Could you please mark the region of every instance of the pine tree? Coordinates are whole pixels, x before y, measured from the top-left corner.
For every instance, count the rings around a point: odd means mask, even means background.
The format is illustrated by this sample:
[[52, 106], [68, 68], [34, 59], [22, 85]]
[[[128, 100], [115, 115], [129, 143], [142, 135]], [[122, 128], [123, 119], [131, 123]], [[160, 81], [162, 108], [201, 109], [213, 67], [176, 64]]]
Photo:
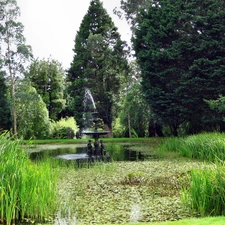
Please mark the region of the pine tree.
[[112, 118], [112, 110], [114, 99], [118, 92], [120, 85], [120, 77], [127, 68], [127, 62], [124, 48], [126, 47], [125, 42], [121, 41], [120, 36], [111, 18], [103, 7], [102, 3], [98, 0], [92, 0], [89, 7], [88, 11], [84, 17], [79, 30], [77, 33], [75, 40], [74, 57], [68, 72], [67, 78], [70, 83], [69, 91], [71, 99], [70, 108], [73, 112], [78, 125], [82, 128], [83, 124], [82, 115], [84, 110], [83, 101], [85, 88], [89, 88], [94, 98], [99, 116], [108, 127], [111, 128]]

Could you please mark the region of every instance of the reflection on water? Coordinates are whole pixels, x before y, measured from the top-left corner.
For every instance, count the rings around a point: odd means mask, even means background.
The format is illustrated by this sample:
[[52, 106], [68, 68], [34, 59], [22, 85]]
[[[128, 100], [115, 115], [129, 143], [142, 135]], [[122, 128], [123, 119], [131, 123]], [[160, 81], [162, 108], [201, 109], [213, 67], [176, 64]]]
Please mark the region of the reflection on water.
[[[32, 160], [36, 160], [50, 157], [53, 158], [57, 158], [66, 160], [87, 159], [88, 159], [88, 155], [86, 154], [87, 150], [86, 145], [80, 145], [72, 144], [74, 145], [69, 144], [71, 145], [40, 145], [36, 147], [38, 148], [32, 149], [32, 152], [28, 150], [30, 153], [30, 159]], [[144, 155], [139, 151], [132, 150], [132, 146], [130, 145], [116, 144], [110, 144], [106, 145], [106, 152], [111, 156], [111, 158], [115, 161], [133, 161], [144, 160]]]

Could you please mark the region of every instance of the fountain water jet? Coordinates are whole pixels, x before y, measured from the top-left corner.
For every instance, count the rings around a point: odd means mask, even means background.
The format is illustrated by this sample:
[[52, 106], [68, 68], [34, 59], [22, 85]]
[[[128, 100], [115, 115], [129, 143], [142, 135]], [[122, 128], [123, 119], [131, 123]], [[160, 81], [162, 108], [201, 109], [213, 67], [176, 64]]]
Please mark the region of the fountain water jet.
[[[100, 121], [97, 117], [98, 113], [96, 109], [96, 107], [93, 96], [92, 97], [91, 91], [87, 88], [85, 89], [84, 102], [84, 112], [83, 119], [86, 120], [85, 123], [86, 121], [85, 125], [89, 124], [89, 122], [94, 123], [94, 129], [92, 130], [84, 130], [80, 133], [91, 136], [94, 138], [94, 151], [91, 143], [90, 140], [87, 146], [87, 152], [90, 157], [94, 156], [97, 157], [103, 157], [105, 156], [105, 152], [104, 145], [101, 139], [100, 144], [99, 146], [99, 137], [107, 134], [111, 132], [110, 131], [98, 130], [98, 124]], [[89, 116], [88, 116], [84, 114], [89, 114]], [[92, 110], [92, 112], [89, 111]], [[86, 127], [85, 127], [86, 129], [88, 128]], [[91, 114], [91, 119], [90, 117]]]

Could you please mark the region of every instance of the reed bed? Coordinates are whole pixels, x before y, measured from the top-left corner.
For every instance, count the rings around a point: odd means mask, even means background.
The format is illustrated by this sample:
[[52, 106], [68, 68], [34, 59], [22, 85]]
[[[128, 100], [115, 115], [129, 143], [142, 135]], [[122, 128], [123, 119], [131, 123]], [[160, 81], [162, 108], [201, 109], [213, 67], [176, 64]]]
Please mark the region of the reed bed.
[[203, 134], [192, 135], [185, 137], [174, 137], [167, 139], [160, 145], [159, 150], [163, 152], [168, 151], [174, 151], [179, 152], [180, 155], [185, 157], [213, 162], [215, 162], [219, 160], [225, 160], [225, 134], [219, 133], [201, 133]]
[[57, 178], [53, 174], [49, 163], [46, 162], [38, 164], [31, 162], [26, 152], [22, 149], [19, 141], [8, 140], [4, 134], [0, 138], [0, 223], [3, 223], [7, 225], [26, 219], [30, 220], [43, 220], [49, 218], [49, 216], [56, 212], [56, 184]]
[[159, 150], [163, 152], [168, 151], [173, 151], [177, 152], [182, 156], [203, 161], [205, 161], [205, 166], [202, 168], [196, 168], [191, 170], [191, 174], [190, 187], [183, 191], [183, 199], [185, 203], [188, 203], [193, 210], [197, 210], [202, 216], [212, 216], [224, 215], [225, 211], [225, 166], [224, 162], [225, 158], [225, 135], [221, 133], [204, 133], [180, 138], [175, 137], [168, 139], [160, 146]]
[[189, 204], [192, 209], [199, 212], [201, 216], [217, 216], [225, 214], [225, 164], [217, 163], [210, 166], [206, 166], [199, 170], [193, 169], [191, 172], [191, 182], [190, 187], [188, 191], [187, 190], [183, 192], [183, 199], [184, 203]]

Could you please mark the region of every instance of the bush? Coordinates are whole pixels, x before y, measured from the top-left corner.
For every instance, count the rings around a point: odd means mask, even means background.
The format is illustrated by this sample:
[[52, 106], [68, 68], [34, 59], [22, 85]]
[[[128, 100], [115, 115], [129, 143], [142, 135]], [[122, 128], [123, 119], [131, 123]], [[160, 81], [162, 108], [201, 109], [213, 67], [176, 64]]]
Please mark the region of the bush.
[[68, 118], [63, 118], [60, 120], [56, 122], [52, 123], [53, 128], [52, 137], [52, 138], [57, 139], [65, 139], [74, 138], [74, 134], [78, 131], [78, 126], [77, 128], [76, 122], [73, 117], [66, 117]]
[[62, 127], [57, 129], [53, 132], [52, 137], [55, 139], [63, 139], [74, 138], [74, 131], [70, 129], [72, 128], [70, 127]]
[[113, 130], [112, 128], [113, 133], [113, 137], [118, 138], [124, 137], [125, 131], [125, 130], [124, 126], [122, 126], [119, 118], [116, 118], [115, 122], [113, 122]]

